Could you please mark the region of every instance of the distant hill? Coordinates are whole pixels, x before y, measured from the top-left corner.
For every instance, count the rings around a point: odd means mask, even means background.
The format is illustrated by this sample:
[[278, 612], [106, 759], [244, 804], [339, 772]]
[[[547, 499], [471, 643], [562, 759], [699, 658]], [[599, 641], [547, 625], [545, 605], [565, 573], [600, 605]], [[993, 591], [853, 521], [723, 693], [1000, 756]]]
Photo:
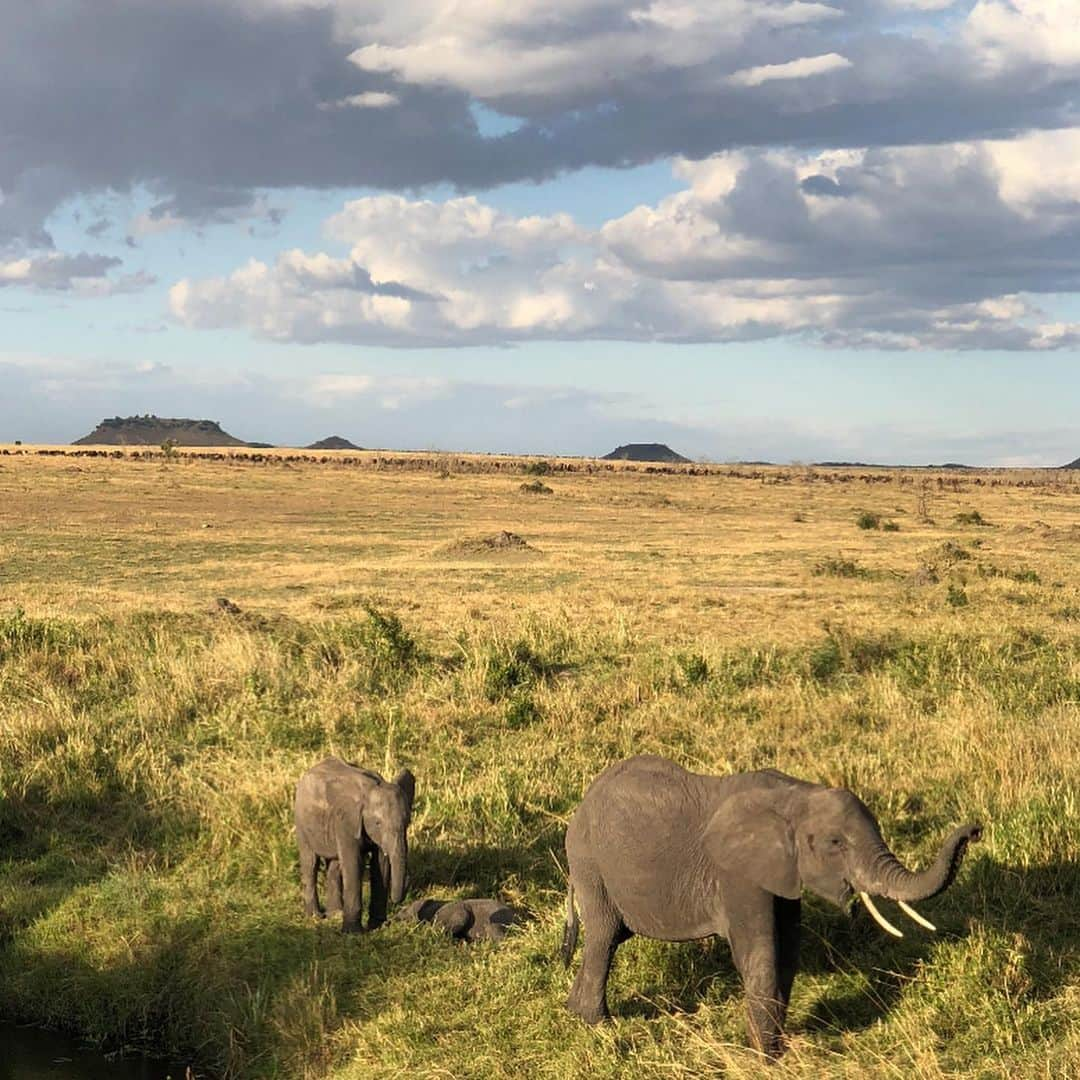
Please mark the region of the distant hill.
[[164, 418], [151, 415], [105, 418], [93, 432], [75, 441], [73, 445], [159, 446], [167, 440], [173, 440], [177, 446], [246, 446], [251, 445], [226, 433], [216, 421], [179, 418]]
[[1066, 464], [1059, 467], [1062, 469], [1080, 469], [1080, 457]]
[[952, 462], [940, 464], [917, 465], [891, 464], [856, 461], [822, 461], [813, 463], [815, 467], [828, 468], [863, 468], [886, 469], [916, 469], [932, 471], [937, 470], [969, 470], [977, 467], [965, 464]]
[[362, 448], [356, 445], [346, 438], [336, 435], [332, 435], [309, 445], [304, 449], [315, 450], [361, 450]]
[[601, 460], [616, 460], [640, 462], [677, 463], [689, 463], [691, 460], [674, 451], [665, 444], [644, 443], [642, 444], [629, 444], [617, 447], [614, 451], [604, 456]]

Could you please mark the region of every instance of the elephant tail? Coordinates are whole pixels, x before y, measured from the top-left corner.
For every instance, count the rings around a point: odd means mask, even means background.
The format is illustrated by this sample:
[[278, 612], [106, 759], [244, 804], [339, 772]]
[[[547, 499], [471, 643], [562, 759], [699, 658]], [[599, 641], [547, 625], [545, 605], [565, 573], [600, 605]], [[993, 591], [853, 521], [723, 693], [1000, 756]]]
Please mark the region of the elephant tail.
[[574, 888], [571, 880], [568, 884], [566, 907], [566, 914], [561, 951], [562, 959], [566, 967], [570, 967], [576, 947], [579, 931], [579, 920], [574, 901]]

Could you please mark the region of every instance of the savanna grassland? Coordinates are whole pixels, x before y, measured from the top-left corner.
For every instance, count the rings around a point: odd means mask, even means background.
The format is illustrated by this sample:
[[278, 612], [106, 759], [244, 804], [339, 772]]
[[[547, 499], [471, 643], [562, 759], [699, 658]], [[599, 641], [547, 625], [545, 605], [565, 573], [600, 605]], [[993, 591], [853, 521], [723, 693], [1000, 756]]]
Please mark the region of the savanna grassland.
[[[170, 1055], [205, 1076], [511, 1078], [753, 1076], [762, 1066], [744, 1045], [741, 990], [724, 943], [673, 945], [634, 939], [620, 948], [609, 992], [615, 1024], [589, 1030], [562, 1009], [571, 977], [556, 960], [564, 902], [563, 827], [589, 782], [607, 763], [637, 752], [661, 752], [698, 771], [719, 773], [768, 766], [855, 790], [877, 814], [889, 842], [908, 863], [925, 863], [953, 824], [980, 819], [986, 828], [951, 889], [921, 908], [941, 929], [934, 936], [905, 921], [902, 941], [813, 899], [804, 904], [803, 964], [789, 1016], [790, 1051], [771, 1075], [799, 1077], [1080, 1077], [1080, 484], [1071, 473], [940, 473], [806, 469], [574, 470], [528, 477], [522, 463], [430, 456], [393, 468], [362, 457], [310, 461], [237, 455], [0, 456], [0, 1014]], [[462, 947], [425, 926], [394, 924], [358, 937], [302, 918], [290, 794], [301, 771], [330, 752], [390, 773], [407, 764], [419, 778], [410, 854], [411, 896], [502, 896], [536, 918], [502, 946]], [[476, 543], [508, 529], [529, 547]]]

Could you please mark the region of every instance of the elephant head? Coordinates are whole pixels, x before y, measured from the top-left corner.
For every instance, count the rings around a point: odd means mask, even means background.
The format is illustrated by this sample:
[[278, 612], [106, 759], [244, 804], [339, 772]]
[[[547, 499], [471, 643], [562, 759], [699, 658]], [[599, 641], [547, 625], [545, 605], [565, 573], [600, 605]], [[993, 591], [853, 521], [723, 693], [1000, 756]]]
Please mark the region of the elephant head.
[[401, 771], [392, 782], [380, 782], [371, 788], [363, 804], [360, 826], [360, 836], [364, 835], [379, 848], [378, 857], [384, 881], [388, 881], [391, 902], [398, 904], [403, 900], [407, 883], [407, 834], [415, 793], [415, 778], [408, 769]]
[[878, 923], [893, 936], [903, 934], [880, 914], [870, 897], [879, 896], [896, 901], [911, 918], [932, 931], [935, 927], [910, 906], [911, 902], [933, 897], [948, 887], [957, 872], [968, 844], [980, 838], [981, 826], [972, 823], [955, 829], [946, 839], [933, 863], [920, 873], [907, 869], [886, 845], [876, 820], [862, 801], [847, 789], [823, 787], [800, 781], [773, 770], [741, 776], [737, 792], [725, 800], [707, 827], [705, 842], [713, 857], [774, 894], [794, 899], [805, 888], [843, 907], [857, 894]]

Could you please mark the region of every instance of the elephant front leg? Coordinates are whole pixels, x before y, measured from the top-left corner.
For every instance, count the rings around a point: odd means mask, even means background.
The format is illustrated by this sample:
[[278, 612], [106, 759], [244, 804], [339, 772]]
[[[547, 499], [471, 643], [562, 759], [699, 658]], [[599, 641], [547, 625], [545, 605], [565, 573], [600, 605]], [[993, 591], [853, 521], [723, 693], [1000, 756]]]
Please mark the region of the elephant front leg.
[[786, 995], [789, 991], [794, 972], [781, 974], [776, 919], [773, 908], [774, 896], [757, 889], [757, 896], [743, 896], [736, 904], [729, 904], [729, 939], [735, 964], [741, 975], [746, 998], [749, 1042], [753, 1048], [770, 1058], [777, 1058], [784, 1052], [783, 1027], [786, 1010]]
[[386, 921], [390, 870], [389, 858], [377, 847], [370, 855], [370, 895], [368, 921], [368, 930], [374, 930]]
[[356, 842], [349, 847], [339, 846], [339, 860], [342, 884], [342, 933], [361, 932], [362, 878], [362, 855]]

